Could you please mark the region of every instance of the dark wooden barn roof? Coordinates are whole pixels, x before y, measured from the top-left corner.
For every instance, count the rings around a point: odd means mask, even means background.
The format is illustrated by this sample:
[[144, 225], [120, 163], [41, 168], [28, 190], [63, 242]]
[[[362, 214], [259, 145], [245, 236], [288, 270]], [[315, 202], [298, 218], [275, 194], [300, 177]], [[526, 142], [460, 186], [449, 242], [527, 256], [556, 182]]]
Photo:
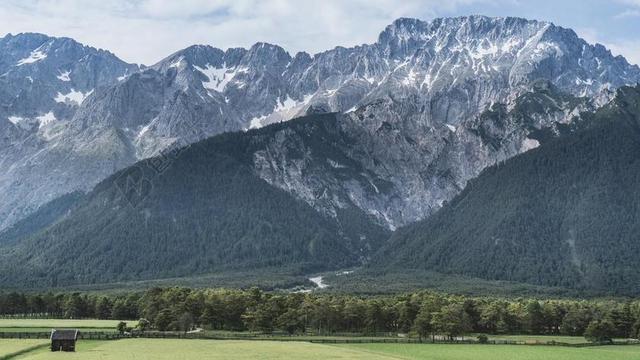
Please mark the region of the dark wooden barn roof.
[[51, 333], [51, 340], [77, 340], [78, 334], [78, 330], [66, 330], [68, 329], [61, 330], [53, 329]]

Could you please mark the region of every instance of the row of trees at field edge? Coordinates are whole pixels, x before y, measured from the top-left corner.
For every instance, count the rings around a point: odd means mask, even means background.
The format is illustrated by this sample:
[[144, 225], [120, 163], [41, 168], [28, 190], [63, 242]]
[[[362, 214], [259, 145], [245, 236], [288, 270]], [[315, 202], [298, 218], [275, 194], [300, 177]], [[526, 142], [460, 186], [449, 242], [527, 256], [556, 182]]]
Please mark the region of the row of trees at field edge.
[[184, 331], [197, 327], [208, 329], [240, 331], [248, 330], [269, 333], [280, 331], [292, 334], [329, 334], [342, 332], [368, 334], [391, 333], [408, 333], [422, 338], [438, 334], [453, 338], [468, 333], [554, 335], [584, 336], [593, 341], [609, 341], [613, 338], [637, 338], [640, 330], [640, 300], [619, 301], [611, 300], [556, 300], [510, 299], [449, 295], [425, 291], [408, 294], [368, 297], [331, 294], [267, 293], [260, 290], [195, 289], [174, 287], [170, 288], [158, 288], [122, 295], [104, 295], [73, 293], [37, 294], [6, 293], [0, 295], [0, 312], [3, 316], [24, 317], [94, 318], [103, 319], [139, 320], [145, 329]]

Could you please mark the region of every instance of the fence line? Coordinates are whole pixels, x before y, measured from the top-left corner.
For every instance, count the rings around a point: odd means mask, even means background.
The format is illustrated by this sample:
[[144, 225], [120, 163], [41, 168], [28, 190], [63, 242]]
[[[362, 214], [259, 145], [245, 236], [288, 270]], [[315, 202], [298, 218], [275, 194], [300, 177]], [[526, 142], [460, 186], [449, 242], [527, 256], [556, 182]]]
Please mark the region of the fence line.
[[[465, 340], [459, 339], [454, 340], [425, 338], [426, 339], [406, 338], [371, 338], [351, 339], [347, 338], [341, 339], [328, 339], [320, 337], [316, 338], [312, 336], [267, 336], [255, 334], [251, 336], [243, 335], [227, 335], [200, 333], [162, 332], [153, 331], [128, 334], [109, 332], [87, 332], [79, 331], [79, 339], [94, 340], [115, 340], [129, 338], [172, 339], [234, 340], [271, 341], [292, 341], [328, 344], [355, 344], [372, 343], [427, 344], [431, 343], [442, 344], [482, 344], [477, 340], [470, 338]], [[571, 347], [583, 347], [607, 345], [639, 345], [640, 341], [634, 340], [615, 341], [611, 344], [587, 343], [568, 343], [555, 341], [489, 340], [484, 344], [493, 345], [556, 346]], [[50, 339], [50, 332], [0, 332], [0, 339]]]
[[36, 320], [45, 319], [67, 319], [63, 315], [63, 313], [30, 313], [26, 314], [4, 314], [0, 315], [0, 319], [38, 319]]

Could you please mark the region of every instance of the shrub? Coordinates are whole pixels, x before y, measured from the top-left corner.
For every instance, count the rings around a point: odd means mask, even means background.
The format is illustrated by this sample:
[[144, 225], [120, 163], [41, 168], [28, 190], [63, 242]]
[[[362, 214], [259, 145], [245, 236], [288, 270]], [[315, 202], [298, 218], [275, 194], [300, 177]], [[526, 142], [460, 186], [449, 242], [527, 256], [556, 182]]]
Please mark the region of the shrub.
[[482, 334], [478, 336], [477, 335], [477, 339], [479, 343], [483, 344], [487, 344], [489, 340], [487, 335], [483, 334]]

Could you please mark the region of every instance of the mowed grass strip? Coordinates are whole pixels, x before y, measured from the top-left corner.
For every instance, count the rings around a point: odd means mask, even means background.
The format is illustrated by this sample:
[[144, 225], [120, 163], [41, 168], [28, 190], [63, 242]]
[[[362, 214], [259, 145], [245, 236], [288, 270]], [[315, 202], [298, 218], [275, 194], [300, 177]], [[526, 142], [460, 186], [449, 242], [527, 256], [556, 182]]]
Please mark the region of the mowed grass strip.
[[[580, 336], [571, 336], [549, 335], [488, 335], [490, 340], [503, 341], [516, 341], [533, 342], [537, 342], [544, 343], [553, 341], [562, 343], [573, 344], [583, 344], [588, 342], [584, 337]], [[477, 335], [472, 336], [468, 337], [474, 339], [478, 336]]]
[[343, 359], [369, 359], [374, 360], [405, 359], [456, 360], [499, 360], [503, 359], [516, 360], [621, 360], [640, 359], [640, 346], [610, 346], [579, 348], [552, 346], [494, 345], [417, 344], [367, 344], [329, 345], [300, 342], [226, 340], [136, 339], [113, 341], [79, 341], [77, 353], [52, 353], [44, 349], [24, 355], [18, 358], [38, 360], [59, 359], [114, 360], [143, 359], [174, 360], [221, 359], [261, 359], [265, 360], [284, 359], [305, 359], [314, 360]]
[[[15, 359], [47, 360], [52, 359], [115, 360], [143, 360], [147, 359], [168, 360], [225, 359], [260, 359], [264, 360], [291, 359], [326, 360], [333, 359], [355, 359], [388, 360], [392, 359], [469, 360], [621, 360], [640, 359], [640, 346], [607, 346], [579, 348], [555, 346], [495, 345], [437, 344], [359, 344], [335, 345], [315, 344], [304, 342], [255, 341], [247, 340], [191, 340], [169, 339], [127, 339], [114, 341], [93, 341], [79, 340], [76, 353], [51, 352], [45, 347], [19, 356]], [[9, 350], [17, 350], [38, 344], [35, 340], [0, 340], [0, 349]]]
[[66, 329], [64, 328], [73, 329], [78, 329], [82, 332], [97, 332], [108, 333], [112, 332], [114, 333], [118, 331], [114, 328], [113, 329], [109, 328], [88, 328], [66, 327], [41, 327], [43, 328], [35, 327], [9, 327], [5, 328], [0, 328], [0, 333], [4, 332], [7, 333], [11, 332], [12, 333], [33, 333], [37, 332], [39, 333], [44, 332], [49, 333], [52, 328], [59, 329]]
[[348, 345], [333, 345], [336, 347], [368, 352], [373, 355], [385, 355], [405, 359], [454, 360], [579, 360], [635, 360], [640, 359], [640, 346], [635, 345], [604, 346], [579, 348], [558, 346], [503, 345], [433, 344], [350, 344]]
[[[115, 329], [120, 320], [87, 320], [65, 319], [0, 319], [0, 329], [15, 328], [46, 328], [50, 330], [52, 328], [76, 328], [81, 329], [85, 328], [92, 329]], [[130, 325], [131, 326], [135, 325], [136, 321], [129, 321]]]
[[391, 360], [400, 358], [392, 355], [384, 354], [373, 354], [367, 351], [305, 342], [252, 341], [238, 340], [191, 340], [169, 339], [143, 339], [139, 338], [109, 341], [78, 341], [78, 347], [76, 353], [69, 353], [51, 352], [45, 349], [19, 357], [19, 359], [39, 360], [60, 359], [107, 360], [189, 360], [212, 359], [266, 360], [295, 359], [322, 360], [338, 359], [369, 360]]
[[4, 359], [5, 357], [33, 347], [41, 345], [48, 344], [48, 340], [38, 339], [0, 339], [0, 359]]

